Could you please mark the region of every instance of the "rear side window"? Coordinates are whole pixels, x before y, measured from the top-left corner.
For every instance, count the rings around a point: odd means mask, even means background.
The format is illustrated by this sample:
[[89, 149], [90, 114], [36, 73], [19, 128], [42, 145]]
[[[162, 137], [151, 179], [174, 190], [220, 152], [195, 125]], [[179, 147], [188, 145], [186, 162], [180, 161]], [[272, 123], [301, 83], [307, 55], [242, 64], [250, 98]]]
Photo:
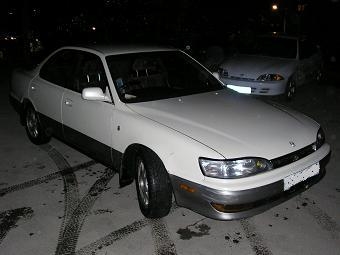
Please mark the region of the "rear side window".
[[40, 71], [40, 77], [50, 82], [63, 87], [69, 88], [72, 82], [72, 78], [75, 67], [78, 57], [77, 52], [73, 50], [61, 50], [51, 57], [42, 67]]

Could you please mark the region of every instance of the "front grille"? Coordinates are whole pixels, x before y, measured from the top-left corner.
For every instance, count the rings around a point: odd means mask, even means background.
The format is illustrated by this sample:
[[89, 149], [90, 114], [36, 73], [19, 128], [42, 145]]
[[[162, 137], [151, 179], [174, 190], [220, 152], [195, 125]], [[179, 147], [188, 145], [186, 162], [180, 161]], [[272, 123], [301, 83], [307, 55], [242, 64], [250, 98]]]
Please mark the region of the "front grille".
[[246, 77], [231, 76], [228, 77], [231, 79], [243, 81], [255, 81], [255, 79]]
[[296, 161], [309, 155], [314, 152], [315, 152], [315, 143], [312, 144], [307, 146], [301, 149], [283, 156], [273, 159], [271, 161], [272, 164], [274, 169], [277, 168], [287, 165]]
[[252, 94], [256, 93], [261, 94], [266, 94], [271, 90], [268, 88], [261, 88], [251, 87], [251, 92]]

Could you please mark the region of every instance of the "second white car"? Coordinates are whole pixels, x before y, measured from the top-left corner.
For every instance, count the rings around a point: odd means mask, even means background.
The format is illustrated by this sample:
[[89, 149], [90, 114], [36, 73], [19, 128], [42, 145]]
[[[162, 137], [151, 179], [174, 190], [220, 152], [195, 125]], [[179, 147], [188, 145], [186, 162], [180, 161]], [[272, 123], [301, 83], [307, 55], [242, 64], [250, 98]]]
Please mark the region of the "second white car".
[[238, 53], [225, 60], [219, 67], [219, 76], [226, 86], [241, 93], [266, 96], [284, 95], [287, 100], [292, 100], [296, 92], [297, 87], [309, 81], [316, 80], [320, 80], [322, 72], [323, 65], [321, 52], [317, 46], [305, 38], [291, 36], [272, 34], [274, 35], [259, 36], [251, 46], [241, 47]]

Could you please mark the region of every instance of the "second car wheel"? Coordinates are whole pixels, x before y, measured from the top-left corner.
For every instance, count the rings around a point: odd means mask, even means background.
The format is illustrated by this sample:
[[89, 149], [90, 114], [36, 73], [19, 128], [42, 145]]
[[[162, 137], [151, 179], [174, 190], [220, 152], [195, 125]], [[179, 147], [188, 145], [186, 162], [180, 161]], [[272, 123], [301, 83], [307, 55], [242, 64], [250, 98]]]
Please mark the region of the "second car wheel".
[[25, 128], [28, 136], [31, 141], [35, 144], [43, 144], [48, 142], [50, 138], [51, 137], [47, 136], [45, 130], [42, 128], [38, 114], [32, 106], [28, 106], [25, 111]]
[[140, 151], [136, 157], [135, 170], [135, 177], [136, 187], [139, 204], [141, 211], [145, 217], [150, 218], [160, 218], [165, 216], [169, 213], [172, 203], [172, 190], [170, 180], [167, 172], [162, 162], [157, 155], [148, 149], [144, 149]]
[[294, 80], [295, 79], [290, 79], [287, 83], [285, 96], [287, 101], [291, 101], [294, 97], [296, 92], [296, 84]]

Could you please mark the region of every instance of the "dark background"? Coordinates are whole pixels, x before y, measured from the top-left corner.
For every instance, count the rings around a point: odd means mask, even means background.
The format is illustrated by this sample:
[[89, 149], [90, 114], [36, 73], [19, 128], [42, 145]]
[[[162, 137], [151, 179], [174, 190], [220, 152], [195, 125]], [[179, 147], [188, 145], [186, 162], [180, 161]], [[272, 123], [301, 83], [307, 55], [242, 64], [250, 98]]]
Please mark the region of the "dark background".
[[[192, 54], [199, 59], [204, 50], [213, 45], [219, 45], [228, 51], [237, 40], [244, 42], [251, 39], [255, 34], [274, 31], [281, 32], [285, 29], [287, 33], [308, 35], [321, 46], [326, 62], [333, 64], [338, 63], [340, 43], [338, 35], [340, 20], [340, 9], [338, 0], [283, 0], [271, 1], [267, 0], [247, 1], [242, 0], [234, 1], [200, 0], [133, 0], [64, 1], [20, 0], [1, 1], [0, 16], [0, 60], [13, 62], [19, 59], [23, 62], [39, 59], [61, 45], [97, 43], [123, 43], [127, 42], [169, 45], [182, 48], [190, 44]], [[280, 9], [273, 11], [271, 7], [275, 2]]]

